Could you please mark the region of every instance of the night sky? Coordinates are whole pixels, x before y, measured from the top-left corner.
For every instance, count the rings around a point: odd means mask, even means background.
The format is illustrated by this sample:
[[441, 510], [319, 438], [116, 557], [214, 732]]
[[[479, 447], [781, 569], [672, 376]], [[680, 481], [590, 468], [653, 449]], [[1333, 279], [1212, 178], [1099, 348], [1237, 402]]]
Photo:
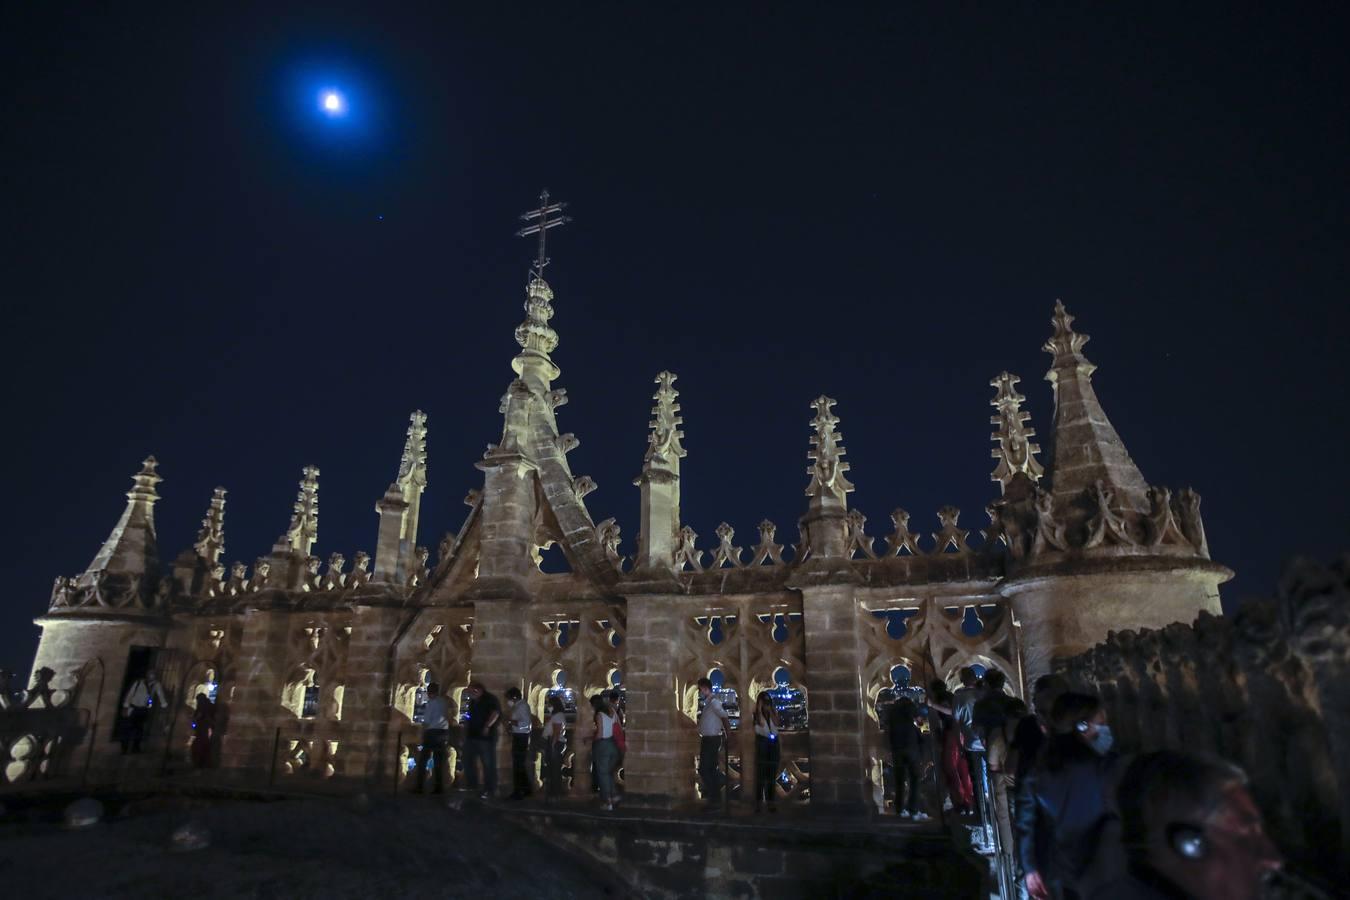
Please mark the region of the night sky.
[[[464, 519], [463, 495], [482, 481], [473, 464], [501, 431], [497, 402], [509, 382], [531, 244], [512, 236], [542, 186], [569, 204], [574, 223], [551, 235], [563, 428], [582, 439], [570, 462], [601, 485], [586, 501], [595, 519], [617, 516], [631, 554], [653, 375], [677, 371], [684, 419], [683, 516], [709, 548], [723, 518], [747, 547], [765, 515], [793, 542], [804, 503], [811, 398], [835, 396], [859, 507], [882, 537], [894, 506], [910, 509], [915, 530], [936, 531], [938, 506], [960, 505], [963, 527], [982, 528], [992, 483], [990, 378], [1005, 368], [1018, 374], [1043, 446], [1053, 412], [1043, 343], [1056, 297], [1078, 317], [1103, 405], [1149, 483], [1198, 489], [1213, 557], [1238, 570], [1224, 603], [1272, 591], [1283, 559], [1296, 551], [1326, 557], [1350, 547], [1347, 478], [1347, 71], [1345, 3], [1264, 9], [999, 4], [858, 10], [769, 6], [740, 11], [603, 4], [446, 4], [341, 10], [336, 4], [9, 4], [0, 15], [0, 149], [5, 501], [0, 519], [0, 665], [27, 671], [54, 576], [83, 570], [118, 517], [141, 458], [155, 453], [164, 479], [156, 512], [163, 559], [191, 544], [214, 485], [227, 486], [226, 561], [254, 562], [286, 527], [302, 465], [321, 467], [319, 556], [375, 549], [375, 503], [395, 474], [410, 410], [429, 413], [429, 480], [418, 541], [432, 548]], [[325, 86], [345, 93], [348, 116], [329, 120], [317, 102]]]

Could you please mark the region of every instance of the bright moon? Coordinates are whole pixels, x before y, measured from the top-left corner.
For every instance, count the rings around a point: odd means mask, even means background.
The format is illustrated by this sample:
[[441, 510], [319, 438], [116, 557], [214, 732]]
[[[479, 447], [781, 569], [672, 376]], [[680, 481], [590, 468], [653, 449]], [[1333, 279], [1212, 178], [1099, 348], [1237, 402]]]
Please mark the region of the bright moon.
[[339, 95], [334, 92], [327, 92], [323, 98], [323, 103], [324, 109], [330, 112], [336, 112], [340, 110], [342, 104]]

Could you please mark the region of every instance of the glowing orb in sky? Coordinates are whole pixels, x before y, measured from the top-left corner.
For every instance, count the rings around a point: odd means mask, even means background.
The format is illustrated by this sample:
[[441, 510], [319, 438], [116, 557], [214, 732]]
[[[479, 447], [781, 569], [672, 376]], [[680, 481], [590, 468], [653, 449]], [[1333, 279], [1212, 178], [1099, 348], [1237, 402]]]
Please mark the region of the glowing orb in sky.
[[325, 113], [330, 116], [341, 116], [346, 112], [347, 106], [345, 99], [342, 94], [335, 90], [324, 90], [320, 96], [320, 106]]

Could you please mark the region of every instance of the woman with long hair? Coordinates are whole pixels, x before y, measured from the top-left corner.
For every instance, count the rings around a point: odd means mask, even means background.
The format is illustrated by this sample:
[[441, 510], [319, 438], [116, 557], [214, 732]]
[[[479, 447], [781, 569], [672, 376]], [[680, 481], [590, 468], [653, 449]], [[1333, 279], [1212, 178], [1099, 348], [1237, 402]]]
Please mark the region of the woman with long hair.
[[953, 805], [959, 813], [970, 813], [974, 808], [974, 797], [973, 786], [960, 729], [952, 714], [953, 695], [942, 681], [936, 679], [930, 686], [929, 707], [939, 713], [939, 724], [942, 734], [942, 768], [947, 787]]
[[776, 790], [775, 786], [779, 771], [781, 755], [779, 740], [780, 717], [768, 691], [761, 691], [756, 701], [753, 717], [755, 734], [755, 812], [759, 812], [762, 804], [766, 804], [770, 813], [776, 813]]

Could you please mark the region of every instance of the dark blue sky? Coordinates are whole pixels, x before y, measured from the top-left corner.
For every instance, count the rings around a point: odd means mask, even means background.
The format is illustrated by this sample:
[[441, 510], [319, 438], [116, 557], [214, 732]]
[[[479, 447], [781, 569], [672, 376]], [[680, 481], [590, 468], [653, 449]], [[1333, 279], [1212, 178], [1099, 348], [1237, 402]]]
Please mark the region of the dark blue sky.
[[[859, 506], [881, 536], [896, 505], [929, 532], [940, 504], [961, 505], [963, 526], [981, 528], [992, 496], [988, 380], [1004, 368], [1020, 373], [1035, 427], [1047, 437], [1052, 408], [1042, 344], [1057, 296], [1079, 317], [1104, 405], [1149, 482], [1200, 490], [1213, 555], [1240, 572], [1225, 600], [1271, 591], [1282, 558], [1298, 551], [1327, 556], [1349, 547], [1345, 352], [1347, 325], [1347, 7], [1328, 3], [1266, 8], [932, 6], [845, 11], [775, 4], [740, 11], [492, 4], [494, 11], [291, 3], [251, 7], [7, 4], [0, 16], [3, 353], [5, 509], [0, 519], [0, 665], [27, 666], [54, 575], [80, 572], [118, 518], [132, 472], [148, 452], [161, 459], [160, 544], [166, 560], [191, 543], [214, 485], [229, 487], [226, 559], [253, 562], [285, 527], [302, 465], [322, 467], [319, 553], [374, 551], [375, 503], [395, 473], [409, 411], [429, 412], [430, 480], [420, 537], [429, 547], [460, 524], [483, 445], [497, 438], [530, 248], [511, 233], [545, 184], [576, 216], [553, 244], [563, 428], [583, 440], [571, 463], [601, 485], [587, 501], [596, 519], [618, 516], [630, 551], [653, 374], [666, 367], [679, 373], [685, 422], [684, 517], [709, 543], [724, 518], [747, 544], [765, 515], [791, 540], [803, 505], [810, 398], [835, 396]], [[317, 89], [328, 83], [348, 92], [351, 116], [332, 122], [316, 114]]]

